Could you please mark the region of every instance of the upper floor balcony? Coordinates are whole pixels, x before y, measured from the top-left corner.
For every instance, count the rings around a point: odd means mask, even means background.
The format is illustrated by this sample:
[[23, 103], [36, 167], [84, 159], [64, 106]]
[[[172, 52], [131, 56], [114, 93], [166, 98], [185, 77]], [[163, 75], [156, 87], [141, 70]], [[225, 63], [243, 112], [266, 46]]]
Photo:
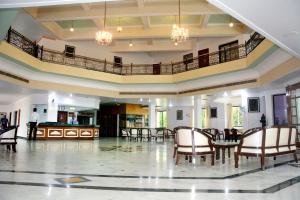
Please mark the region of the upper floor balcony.
[[10, 44], [17, 47], [23, 51], [44, 62], [70, 66], [89, 70], [127, 76], [130, 75], [171, 75], [191, 71], [233, 61], [245, 58], [265, 39], [263, 36], [256, 32], [251, 36], [249, 40], [242, 44], [234, 46], [222, 48], [221, 50], [209, 53], [204, 53], [196, 57], [188, 58], [183, 61], [176, 61], [168, 63], [144, 64], [124, 64], [112, 62], [105, 59], [104, 60], [77, 55], [69, 55], [64, 52], [60, 52], [38, 45], [13, 29], [9, 29], [6, 40]]

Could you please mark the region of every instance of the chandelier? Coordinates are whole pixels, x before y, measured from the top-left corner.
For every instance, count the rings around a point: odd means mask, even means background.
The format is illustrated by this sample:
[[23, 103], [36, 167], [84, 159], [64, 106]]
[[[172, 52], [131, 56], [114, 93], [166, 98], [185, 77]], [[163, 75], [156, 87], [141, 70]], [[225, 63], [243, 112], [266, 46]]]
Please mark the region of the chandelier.
[[171, 32], [171, 38], [176, 44], [182, 42], [186, 41], [187, 40], [189, 36], [189, 32], [187, 28], [181, 27], [181, 4], [180, 0], [179, 1], [179, 23], [178, 25], [174, 24]]
[[103, 45], [109, 45], [112, 41], [112, 34], [110, 32], [106, 31], [105, 32], [106, 20], [106, 1], [105, 1], [104, 18], [104, 27], [102, 31], [97, 31], [95, 37], [96, 40], [98, 44]]

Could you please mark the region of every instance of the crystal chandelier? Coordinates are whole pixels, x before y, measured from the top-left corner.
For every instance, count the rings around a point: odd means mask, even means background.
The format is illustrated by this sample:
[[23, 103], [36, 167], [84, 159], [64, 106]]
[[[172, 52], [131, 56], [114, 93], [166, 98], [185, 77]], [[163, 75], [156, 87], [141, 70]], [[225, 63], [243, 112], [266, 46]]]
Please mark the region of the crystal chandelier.
[[187, 40], [189, 36], [189, 32], [187, 28], [181, 27], [181, 4], [180, 0], [179, 1], [179, 23], [178, 25], [174, 24], [171, 32], [171, 39], [176, 43], [178, 43], [183, 42]]
[[112, 41], [112, 34], [109, 32], [105, 31], [106, 21], [106, 0], [105, 2], [104, 19], [104, 27], [102, 31], [97, 31], [96, 34], [95, 38], [98, 44], [103, 45], [109, 45]]

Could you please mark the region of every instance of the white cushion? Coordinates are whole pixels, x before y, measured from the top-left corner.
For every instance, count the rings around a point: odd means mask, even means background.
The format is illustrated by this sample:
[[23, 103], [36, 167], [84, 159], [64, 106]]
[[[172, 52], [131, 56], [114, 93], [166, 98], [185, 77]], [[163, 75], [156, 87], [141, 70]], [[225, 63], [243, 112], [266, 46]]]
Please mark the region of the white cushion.
[[276, 146], [277, 144], [277, 138], [278, 128], [269, 128], [267, 129], [266, 130], [265, 146], [266, 147]]
[[178, 147], [177, 151], [180, 152], [188, 152], [192, 153], [193, 152], [192, 147]]
[[289, 151], [291, 150], [287, 147], [279, 147], [279, 152], [284, 152]]
[[296, 145], [292, 145], [291, 147], [290, 145], [290, 150], [296, 150], [296, 148], [297, 150]]
[[200, 133], [196, 131], [194, 131], [194, 142], [195, 146], [205, 146], [209, 145], [208, 141], [209, 141], [208, 137], [207, 137], [201, 133]]
[[265, 149], [265, 154], [269, 154], [278, 153], [277, 148], [267, 148], [269, 149]]
[[286, 145], [288, 145], [289, 136], [290, 128], [281, 128], [280, 131], [279, 142], [279, 146]]
[[241, 152], [244, 153], [248, 153], [261, 154], [262, 150], [261, 152], [261, 149], [257, 149], [247, 148], [241, 148]]
[[131, 133], [133, 136], [138, 134], [138, 130], [137, 129], [133, 129], [132, 128]]
[[178, 145], [180, 145], [192, 146], [192, 130], [190, 129], [180, 129], [177, 131], [178, 133], [177, 137]]
[[13, 139], [6, 139], [4, 140], [0, 140], [0, 143], [15, 143], [15, 140]]
[[291, 138], [290, 145], [292, 145], [296, 144], [296, 139], [297, 135], [296, 137], [297, 133], [297, 132], [296, 128], [292, 128], [291, 134]]
[[6, 138], [14, 138], [15, 136], [15, 129], [12, 129], [2, 134], [1, 135], [1, 139]]
[[[197, 153], [198, 152], [211, 152], [211, 151], [210, 147], [198, 147], [200, 148], [195, 148], [195, 152]], [[214, 150], [214, 149], [213, 148], [213, 150]]]
[[259, 147], [261, 147], [262, 143], [262, 131], [259, 131], [255, 133], [244, 138], [243, 145], [244, 146]]

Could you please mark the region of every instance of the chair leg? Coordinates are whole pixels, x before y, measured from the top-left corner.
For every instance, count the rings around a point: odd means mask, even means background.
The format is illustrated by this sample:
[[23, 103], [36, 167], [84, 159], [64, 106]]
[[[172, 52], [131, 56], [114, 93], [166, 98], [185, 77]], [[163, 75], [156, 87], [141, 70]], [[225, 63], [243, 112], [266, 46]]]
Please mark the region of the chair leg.
[[235, 166], [235, 168], [238, 168], [239, 157], [237, 153], [238, 152], [234, 152]]
[[11, 149], [10, 145], [7, 145], [7, 150], [10, 151]]
[[298, 163], [297, 152], [295, 151], [293, 155], [294, 155], [294, 159], [296, 163]]
[[179, 159], [179, 154], [176, 154], [176, 160], [175, 165], [178, 165]]
[[261, 169], [264, 170], [265, 170], [265, 161], [264, 156], [261, 156]]
[[275, 157], [274, 155], [273, 160], [276, 160], [276, 156]]
[[176, 147], [174, 147], [173, 156], [173, 158], [175, 158], [176, 152]]
[[16, 152], [16, 144], [13, 144], [12, 147], [13, 152]]
[[211, 166], [214, 166], [214, 161], [215, 155], [214, 151], [211, 156]]

